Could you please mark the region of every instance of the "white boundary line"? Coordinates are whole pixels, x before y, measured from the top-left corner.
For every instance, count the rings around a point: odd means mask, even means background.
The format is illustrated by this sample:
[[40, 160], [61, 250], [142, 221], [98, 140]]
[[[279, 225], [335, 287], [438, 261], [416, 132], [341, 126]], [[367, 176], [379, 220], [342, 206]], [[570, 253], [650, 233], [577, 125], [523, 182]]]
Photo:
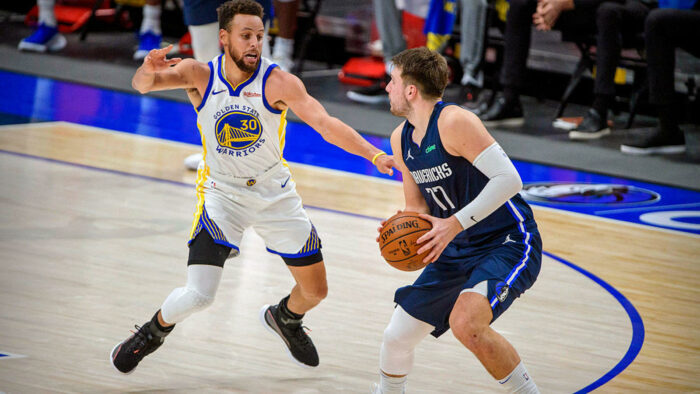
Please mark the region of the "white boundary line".
[[2, 357], [0, 357], [0, 360], [9, 359], [23, 358], [27, 357], [26, 355], [16, 354], [7, 352], [0, 350], [0, 354], [6, 355]]

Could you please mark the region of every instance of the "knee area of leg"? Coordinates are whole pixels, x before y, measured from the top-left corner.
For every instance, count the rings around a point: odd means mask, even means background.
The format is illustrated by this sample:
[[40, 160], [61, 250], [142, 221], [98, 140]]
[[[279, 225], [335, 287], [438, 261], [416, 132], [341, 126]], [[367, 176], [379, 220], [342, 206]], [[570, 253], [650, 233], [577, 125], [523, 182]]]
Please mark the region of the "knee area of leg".
[[201, 293], [195, 289], [189, 287], [185, 289], [185, 296], [189, 302], [193, 309], [200, 310], [205, 309], [213, 303], [214, 299], [214, 295], [206, 295]]
[[450, 317], [450, 327], [456, 337], [462, 341], [475, 344], [478, 343], [481, 334], [485, 328], [474, 323], [474, 319], [472, 319], [467, 316], [456, 316], [454, 315]]
[[385, 347], [396, 349], [401, 349], [410, 350], [412, 347], [409, 340], [402, 335], [390, 325], [384, 330], [383, 337], [383, 343]]
[[327, 284], [317, 284], [312, 286], [303, 288], [300, 290], [306, 299], [318, 300], [319, 301], [325, 299], [327, 295], [328, 291]]

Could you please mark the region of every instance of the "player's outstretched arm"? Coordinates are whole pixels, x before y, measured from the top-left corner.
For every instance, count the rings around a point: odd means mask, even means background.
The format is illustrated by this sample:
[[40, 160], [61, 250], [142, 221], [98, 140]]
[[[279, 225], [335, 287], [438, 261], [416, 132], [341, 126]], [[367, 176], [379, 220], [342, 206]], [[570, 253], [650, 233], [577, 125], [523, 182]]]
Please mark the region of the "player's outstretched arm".
[[144, 60], [142, 66], [138, 68], [132, 80], [132, 87], [143, 94], [152, 91], [174, 89], [182, 88], [186, 89], [196, 88], [203, 94], [209, 75], [209, 70], [208, 66], [193, 59], [188, 59], [174, 58], [170, 59], [166, 58], [167, 53], [172, 49], [172, 45], [164, 48], [151, 50]]
[[386, 154], [368, 142], [352, 128], [338, 119], [329, 115], [321, 104], [315, 99], [309, 95], [300, 79], [293, 75], [279, 70], [274, 70], [268, 80], [265, 94], [271, 104], [287, 106], [302, 120], [318, 132], [326, 141], [354, 154], [373, 162], [380, 172], [391, 175], [393, 174], [394, 160], [392, 156]]

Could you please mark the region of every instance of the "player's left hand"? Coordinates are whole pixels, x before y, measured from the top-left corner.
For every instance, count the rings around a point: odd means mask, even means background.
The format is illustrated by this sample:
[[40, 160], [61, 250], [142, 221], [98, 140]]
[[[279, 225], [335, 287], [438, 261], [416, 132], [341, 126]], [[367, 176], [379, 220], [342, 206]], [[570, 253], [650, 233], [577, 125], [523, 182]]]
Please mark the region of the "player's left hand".
[[395, 164], [394, 159], [392, 155], [381, 155], [375, 160], [375, 164], [378, 170], [382, 173], [387, 174], [391, 176], [393, 175], [393, 168], [395, 168]]
[[429, 250], [429, 252], [422, 262], [434, 263], [442, 253], [446, 247], [463, 229], [458, 220], [453, 216], [444, 219], [425, 214], [419, 214], [420, 217], [431, 222], [433, 228], [415, 241], [418, 245], [423, 244], [417, 251], [418, 255]]
[[177, 64], [182, 61], [182, 58], [177, 57], [168, 59], [166, 56], [173, 48], [173, 44], [171, 44], [166, 47], [158, 49], [154, 49], [150, 51], [144, 59], [142, 67], [144, 71], [151, 73], [161, 71], [166, 69]]
[[[380, 235], [382, 230], [386, 223], [388, 219], [389, 218], [382, 220], [379, 227], [377, 228], [378, 234], [375, 240], [378, 244], [380, 240]], [[396, 215], [404, 211], [401, 210], [397, 210]]]

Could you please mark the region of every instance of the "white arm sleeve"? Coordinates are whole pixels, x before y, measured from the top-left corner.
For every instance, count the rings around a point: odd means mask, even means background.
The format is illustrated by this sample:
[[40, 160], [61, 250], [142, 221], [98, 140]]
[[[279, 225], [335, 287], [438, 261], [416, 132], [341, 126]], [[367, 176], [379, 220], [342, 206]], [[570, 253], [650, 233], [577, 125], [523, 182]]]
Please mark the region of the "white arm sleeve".
[[495, 142], [480, 153], [475, 159], [472, 164], [489, 179], [482, 191], [466, 206], [454, 214], [465, 230], [482, 220], [492, 213], [522, 189], [522, 181], [516, 169], [506, 154], [497, 142]]

